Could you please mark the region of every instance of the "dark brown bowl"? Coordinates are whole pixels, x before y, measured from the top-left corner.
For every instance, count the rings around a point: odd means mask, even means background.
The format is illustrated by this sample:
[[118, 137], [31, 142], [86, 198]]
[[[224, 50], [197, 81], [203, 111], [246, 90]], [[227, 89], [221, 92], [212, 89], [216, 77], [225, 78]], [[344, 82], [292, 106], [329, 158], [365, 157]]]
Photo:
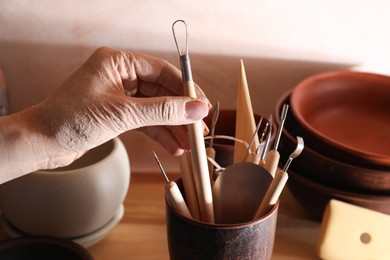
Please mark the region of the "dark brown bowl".
[[300, 82], [294, 89], [291, 96], [291, 109], [297, 120], [302, 126], [321, 142], [326, 145], [327, 152], [341, 154], [345, 157], [349, 156], [374, 165], [390, 166], [390, 104], [389, 100], [390, 94], [390, 77], [376, 74], [350, 71], [337, 71], [314, 75]]
[[93, 256], [83, 247], [69, 240], [65, 239], [50, 237], [20, 237], [6, 240], [0, 242], [0, 259], [5, 260], [12, 260], [16, 259], [21, 260], [34, 259], [47, 260], [51, 259], [60, 260], [94, 260]]
[[387, 214], [390, 214], [390, 196], [382, 195], [373, 195], [346, 191], [320, 184], [303, 176], [303, 174], [289, 170], [289, 179], [287, 183], [289, 189], [291, 193], [309, 215], [315, 219], [321, 220], [326, 206], [331, 199], [335, 199], [347, 202], [359, 206]]
[[[291, 152], [295, 149], [296, 143], [296, 136], [302, 136], [305, 142], [305, 148], [299, 157], [293, 160], [290, 169], [310, 179], [327, 186], [338, 188], [348, 191], [369, 193], [376, 194], [390, 194], [390, 169], [382, 168], [375, 169], [356, 165], [345, 162], [343, 157], [337, 157], [325, 149], [304, 129], [300, 125], [295, 118], [294, 113], [288, 113], [283, 129], [279, 147], [279, 151], [281, 155], [281, 165], [285, 162]], [[276, 125], [280, 125], [280, 114], [283, 104], [289, 104], [289, 99], [291, 95], [291, 90], [285, 93], [278, 101], [275, 110], [274, 117]]]

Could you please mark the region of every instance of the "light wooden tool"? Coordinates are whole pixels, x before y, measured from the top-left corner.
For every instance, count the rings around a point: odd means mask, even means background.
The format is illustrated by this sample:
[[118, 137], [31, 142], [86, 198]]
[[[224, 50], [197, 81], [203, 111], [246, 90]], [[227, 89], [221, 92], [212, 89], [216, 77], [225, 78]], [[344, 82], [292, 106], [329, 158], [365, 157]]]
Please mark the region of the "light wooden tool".
[[[236, 121], [235, 137], [244, 141], [249, 142], [256, 128], [256, 126], [250, 95], [243, 61], [241, 59], [241, 70], [240, 77], [238, 83], [237, 90]], [[238, 163], [242, 161], [246, 153], [246, 148], [235, 143], [234, 152], [234, 163]], [[257, 134], [252, 145], [251, 150], [255, 150], [259, 144], [259, 140]]]
[[[192, 155], [192, 160], [195, 183], [202, 221], [210, 223], [214, 223], [214, 216], [212, 192], [208, 168], [208, 164], [204, 140], [203, 137], [203, 126], [201, 121], [198, 121], [188, 126], [188, 130]], [[193, 98], [197, 98], [195, 87], [193, 81], [189, 55], [188, 54], [188, 36], [186, 23], [182, 20], [178, 20], [173, 23], [172, 28], [173, 34], [178, 52], [180, 57], [180, 61], [182, 72], [184, 90], [185, 94]], [[175, 31], [175, 25], [178, 23], [182, 23], [185, 27], [186, 38], [185, 53], [182, 54], [177, 41]]]
[[342, 260], [346, 259], [361, 260], [371, 259], [382, 260], [386, 260], [390, 259], [390, 250], [389, 243], [390, 237], [389, 233], [390, 229], [390, 215], [385, 214], [358, 206], [336, 200], [331, 200], [328, 204], [324, 213], [320, 230], [320, 234], [317, 243], [317, 254], [321, 259], [334, 260]]
[[197, 197], [196, 188], [193, 172], [191, 152], [189, 151], [185, 151], [184, 154], [179, 157], [180, 173], [183, 184], [184, 192], [188, 207], [192, 215], [195, 220], [201, 220], [199, 205]]
[[278, 149], [279, 142], [281, 137], [281, 134], [283, 129], [289, 106], [286, 104], [284, 104], [283, 107], [281, 114], [281, 123], [278, 129], [273, 148], [266, 154], [264, 169], [268, 170], [274, 177], [277, 170], [280, 157], [280, 155], [277, 149]]
[[279, 198], [288, 179], [287, 171], [293, 159], [299, 156], [304, 148], [304, 142], [301, 137], [297, 137], [297, 144], [296, 148], [290, 156], [283, 169], [277, 170], [276, 174], [261, 203], [255, 215], [254, 219], [258, 219], [268, 213], [276, 203]]
[[175, 210], [178, 213], [188, 218], [192, 219], [192, 218], [191, 214], [181, 193], [176, 183], [172, 181], [169, 180], [164, 169], [155, 152], [153, 150], [153, 154], [156, 161], [166, 181], [165, 190], [166, 190], [166, 194], [171, 205]]

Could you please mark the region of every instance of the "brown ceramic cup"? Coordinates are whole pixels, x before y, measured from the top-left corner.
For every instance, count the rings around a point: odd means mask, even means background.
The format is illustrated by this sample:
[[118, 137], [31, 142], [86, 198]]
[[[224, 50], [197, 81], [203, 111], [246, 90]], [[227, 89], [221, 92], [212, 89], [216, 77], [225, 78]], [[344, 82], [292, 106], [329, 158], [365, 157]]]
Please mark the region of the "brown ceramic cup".
[[[273, 250], [278, 208], [278, 203], [273, 207], [271, 211], [262, 218], [249, 222], [233, 224], [210, 224], [190, 219], [179, 214], [174, 210], [166, 198], [166, 209], [167, 235], [170, 258], [172, 260], [193, 260], [197, 259], [202, 260], [206, 259], [211, 260], [218, 260], [223, 259], [227, 260], [254, 259], [260, 259], [264, 260], [271, 259]], [[181, 188], [181, 179], [177, 183]]]

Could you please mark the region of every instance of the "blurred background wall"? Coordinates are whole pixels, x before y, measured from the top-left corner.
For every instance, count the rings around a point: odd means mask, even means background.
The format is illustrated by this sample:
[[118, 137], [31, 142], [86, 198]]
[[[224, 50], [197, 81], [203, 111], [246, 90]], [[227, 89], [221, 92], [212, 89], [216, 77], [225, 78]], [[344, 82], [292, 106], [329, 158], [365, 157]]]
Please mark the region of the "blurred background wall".
[[[348, 69], [390, 74], [390, 15], [390, 0], [332, 0], [322, 1], [300, 0], [209, 0], [205, 1], [193, 0], [80, 0], [76, 1], [68, 0], [1, 0], [0, 5], [0, 64], [5, 76], [10, 98], [10, 112], [14, 113], [39, 102], [62, 83], [96, 48], [103, 45], [138, 52], [143, 52], [161, 57], [178, 66], [178, 59], [170, 27], [176, 19], [185, 19], [189, 27], [191, 55], [194, 79], [204, 90], [212, 103], [220, 101], [222, 108], [234, 108], [240, 58], [244, 60], [254, 111], [266, 115], [272, 113], [275, 103], [282, 94], [307, 76], [323, 71]], [[167, 154], [162, 148], [135, 130], [121, 135], [130, 155], [133, 171], [157, 171], [150, 150], [156, 150], [168, 171], [178, 171], [176, 159]]]

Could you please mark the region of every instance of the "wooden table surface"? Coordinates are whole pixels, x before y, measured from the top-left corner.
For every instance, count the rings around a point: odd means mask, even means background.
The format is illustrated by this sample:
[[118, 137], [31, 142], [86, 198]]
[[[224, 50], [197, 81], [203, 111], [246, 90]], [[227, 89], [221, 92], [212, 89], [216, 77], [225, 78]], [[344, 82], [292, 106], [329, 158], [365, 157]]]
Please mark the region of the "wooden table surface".
[[[118, 225], [113, 228], [101, 242], [88, 248], [96, 260], [125, 260], [129, 259], [146, 260], [162, 260], [169, 259], [166, 234], [165, 217], [164, 190], [164, 180], [160, 173], [147, 174], [133, 173], [131, 177], [130, 188], [124, 203], [125, 209], [125, 213], [123, 218]], [[280, 204], [275, 241], [274, 251], [272, 259], [281, 260], [287, 259], [292, 260], [318, 259], [315, 253], [315, 246], [319, 230], [320, 222], [307, 218], [299, 205], [289, 193], [288, 189], [285, 189], [280, 200]], [[0, 234], [0, 239], [4, 239], [8, 236], [1, 229]], [[174, 179], [179, 176], [171, 174], [169, 178]]]

